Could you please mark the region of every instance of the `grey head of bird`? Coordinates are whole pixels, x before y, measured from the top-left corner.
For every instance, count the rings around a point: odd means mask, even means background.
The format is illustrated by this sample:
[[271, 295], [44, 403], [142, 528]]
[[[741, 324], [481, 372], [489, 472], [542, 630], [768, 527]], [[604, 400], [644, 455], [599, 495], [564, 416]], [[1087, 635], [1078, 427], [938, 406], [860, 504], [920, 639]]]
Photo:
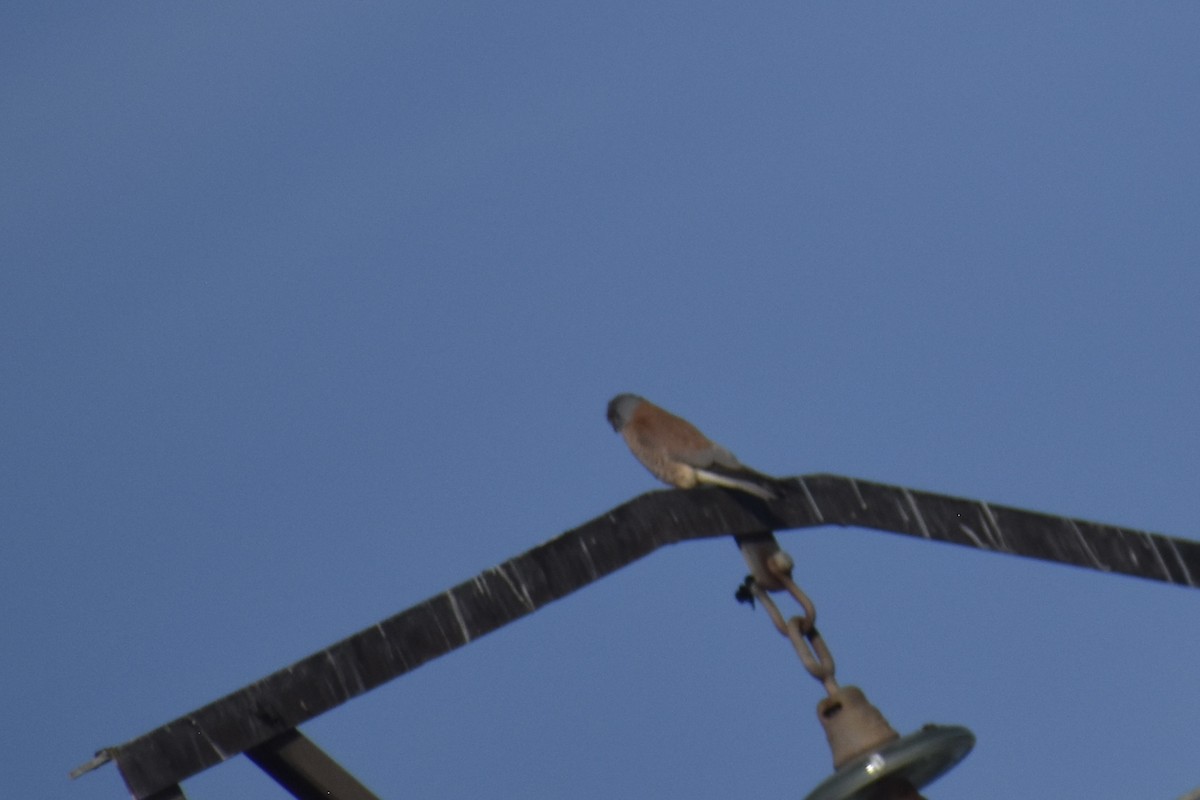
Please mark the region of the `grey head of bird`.
[[607, 407], [607, 419], [615, 431], [619, 432], [630, 420], [637, 406], [645, 400], [635, 394], [624, 393], [616, 396], [610, 401]]

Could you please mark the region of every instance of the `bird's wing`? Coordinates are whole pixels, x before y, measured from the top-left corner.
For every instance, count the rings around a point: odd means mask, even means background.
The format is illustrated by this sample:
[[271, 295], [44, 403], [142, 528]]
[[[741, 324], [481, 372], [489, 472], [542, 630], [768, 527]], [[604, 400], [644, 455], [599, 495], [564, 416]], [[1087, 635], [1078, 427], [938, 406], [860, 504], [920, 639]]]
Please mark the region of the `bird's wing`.
[[696, 469], [698, 478], [701, 482], [724, 486], [745, 491], [765, 499], [771, 499], [777, 496], [775, 488], [775, 480], [744, 465], [727, 449], [712, 442], [710, 447], [686, 453], [673, 454], [679, 460]]
[[720, 445], [710, 442], [706, 442], [707, 446], [698, 448], [683, 448], [675, 449], [670, 452], [671, 457], [688, 465], [696, 468], [735, 472], [747, 470], [730, 451]]

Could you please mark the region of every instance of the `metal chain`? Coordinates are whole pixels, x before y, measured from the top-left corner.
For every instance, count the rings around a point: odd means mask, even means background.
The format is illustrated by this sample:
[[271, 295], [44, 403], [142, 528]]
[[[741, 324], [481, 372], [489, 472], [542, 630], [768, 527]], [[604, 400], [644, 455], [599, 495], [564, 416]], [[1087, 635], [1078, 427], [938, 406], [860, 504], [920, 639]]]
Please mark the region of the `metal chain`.
[[791, 577], [792, 559], [780, 550], [767, 560], [766, 564], [772, 574], [785, 588], [801, 607], [804, 613], [785, 620], [783, 614], [767, 592], [752, 579], [748, 579], [746, 586], [752, 594], [765, 608], [778, 631], [789, 639], [807, 671], [818, 681], [822, 683], [827, 693], [832, 696], [839, 688], [835, 678], [835, 664], [831, 653], [816, 627], [816, 610], [812, 601], [800, 588]]

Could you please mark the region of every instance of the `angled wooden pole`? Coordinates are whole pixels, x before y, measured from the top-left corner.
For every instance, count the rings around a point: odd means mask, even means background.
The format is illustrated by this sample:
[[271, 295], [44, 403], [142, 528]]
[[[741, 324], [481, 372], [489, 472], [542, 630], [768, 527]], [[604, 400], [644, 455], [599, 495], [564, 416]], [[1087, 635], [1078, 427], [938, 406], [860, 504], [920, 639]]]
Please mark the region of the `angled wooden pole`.
[[809, 475], [783, 481], [783, 496], [769, 503], [718, 489], [660, 491], [642, 495], [584, 524], [241, 689], [128, 742], [102, 750], [85, 768], [115, 760], [135, 800], [169, 796], [181, 781], [224, 760], [275, 741], [304, 722], [572, 592], [666, 545], [692, 539], [828, 525], [856, 526], [1192, 587], [1200, 586], [1200, 542], [1039, 513], [833, 475]]

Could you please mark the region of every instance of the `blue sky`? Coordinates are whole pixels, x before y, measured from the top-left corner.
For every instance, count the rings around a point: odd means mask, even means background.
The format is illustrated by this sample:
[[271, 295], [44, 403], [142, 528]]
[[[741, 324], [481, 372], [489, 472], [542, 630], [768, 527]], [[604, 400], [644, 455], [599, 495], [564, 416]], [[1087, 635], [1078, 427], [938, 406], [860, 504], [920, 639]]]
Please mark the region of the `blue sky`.
[[[16, 3], [0, 9], [0, 539], [0, 680], [8, 795], [100, 800], [125, 796], [112, 766], [70, 784], [65, 773], [97, 748], [136, 736], [657, 486], [603, 420], [611, 395], [632, 390], [686, 416], [757, 469], [782, 475], [833, 472], [1193, 538], [1200, 536], [1200, 329], [1200, 7], [1193, 3], [828, 4], [562, 3]], [[743, 567], [732, 545], [717, 540], [671, 548], [309, 724], [304, 730], [383, 798], [803, 796], [831, 771], [814, 710], [821, 692], [765, 618], [731, 601]], [[785, 533], [845, 682], [860, 685], [902, 733], [932, 721], [972, 727], [978, 747], [929, 797], [1176, 797], [1200, 784], [1200, 592], [853, 529]], [[184, 783], [190, 798], [285, 796], [241, 758]]]

